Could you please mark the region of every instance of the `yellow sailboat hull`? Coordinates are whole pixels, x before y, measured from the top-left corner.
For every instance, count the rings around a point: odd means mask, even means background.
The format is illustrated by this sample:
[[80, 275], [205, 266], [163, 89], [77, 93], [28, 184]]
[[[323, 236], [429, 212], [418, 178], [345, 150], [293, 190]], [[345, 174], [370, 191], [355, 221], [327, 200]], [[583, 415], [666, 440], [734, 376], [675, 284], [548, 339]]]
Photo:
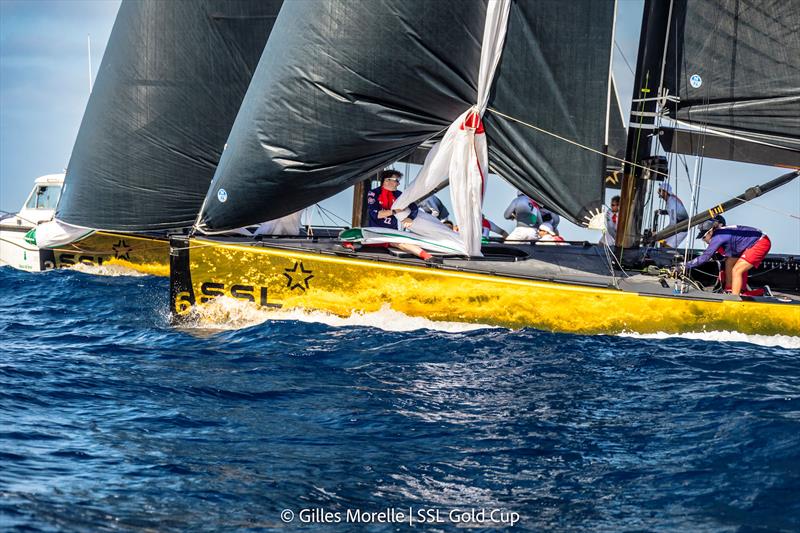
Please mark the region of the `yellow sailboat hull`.
[[102, 232], [96, 232], [74, 243], [53, 249], [53, 264], [44, 267], [57, 268], [67, 268], [81, 264], [89, 266], [119, 266], [146, 274], [165, 277], [169, 276], [169, 244], [166, 239], [162, 239]]
[[191, 314], [193, 305], [204, 306], [222, 295], [264, 308], [320, 310], [347, 317], [354, 312], [373, 312], [386, 306], [411, 316], [423, 316], [432, 320], [468, 322], [517, 328], [528, 327], [560, 332], [584, 333], [725, 331], [733, 330], [745, 333], [800, 335], [800, 305], [731, 301], [706, 301], [681, 297], [658, 297], [607, 289], [457, 271], [269, 247], [228, 244], [202, 239], [190, 239], [188, 247], [188, 267], [192, 281], [173, 294], [173, 313], [179, 317]]

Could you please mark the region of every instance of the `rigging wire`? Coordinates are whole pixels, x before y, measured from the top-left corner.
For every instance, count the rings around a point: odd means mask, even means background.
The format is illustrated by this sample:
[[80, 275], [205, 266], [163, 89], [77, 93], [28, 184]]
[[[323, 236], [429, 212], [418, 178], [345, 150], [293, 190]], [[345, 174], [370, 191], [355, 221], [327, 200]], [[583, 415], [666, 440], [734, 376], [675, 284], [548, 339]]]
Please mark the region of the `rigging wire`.
[[[618, 161], [636, 168], [649, 170], [653, 174], [663, 176], [669, 178], [669, 174], [661, 172], [627, 160], [626, 159], [606, 154], [601, 151], [546, 130], [524, 121], [501, 112], [488, 106], [486, 110], [491, 112], [498, 116], [517, 123], [535, 130], [578, 147], [597, 154], [612, 160]], [[800, 215], [790, 213], [772, 208], [751, 200], [746, 203], [789, 217], [800, 220]], [[726, 192], [710, 187], [698, 185], [699, 188], [705, 190], [713, 192]], [[735, 198], [745, 201], [744, 197], [740, 195]]]
[[327, 215], [328, 219], [332, 224], [332, 225], [336, 225], [336, 218], [346, 226], [349, 226], [350, 224], [347, 220], [333, 212], [332, 210], [327, 209], [323, 207], [319, 203], [314, 205], [319, 210], [321, 214], [323, 213]]
[[[699, 151], [696, 155], [694, 179], [690, 181], [692, 198], [690, 206], [689, 221], [687, 227], [687, 236], [691, 236], [692, 228], [692, 219], [696, 211], [699, 204], [699, 197], [704, 159], [705, 139], [707, 134], [708, 120], [701, 122], [699, 140], [700, 140]], [[689, 259], [689, 250], [692, 239], [688, 238], [684, 248], [684, 274], [686, 271], [685, 265]], [[718, 19], [705, 44], [713, 41], [719, 30], [719, 21]], [[704, 91], [702, 102], [702, 106], [708, 107], [710, 98], [708, 84]], [[687, 122], [691, 124], [691, 108], [687, 112]], [[678, 70], [678, 54], [676, 54], [676, 77]], [[686, 60], [685, 50], [682, 59]]]
[[620, 259], [616, 257], [610, 245], [603, 238], [602, 242], [604, 250], [611, 274], [614, 286], [619, 289], [618, 283], [618, 279], [615, 273], [614, 261], [619, 268], [619, 269], [625, 277], [630, 277], [623, 267]]
[[614, 44], [622, 58], [624, 62], [631, 74], [635, 76], [635, 75], [634, 71], [626, 57], [622, 49], [616, 40], [614, 40]]

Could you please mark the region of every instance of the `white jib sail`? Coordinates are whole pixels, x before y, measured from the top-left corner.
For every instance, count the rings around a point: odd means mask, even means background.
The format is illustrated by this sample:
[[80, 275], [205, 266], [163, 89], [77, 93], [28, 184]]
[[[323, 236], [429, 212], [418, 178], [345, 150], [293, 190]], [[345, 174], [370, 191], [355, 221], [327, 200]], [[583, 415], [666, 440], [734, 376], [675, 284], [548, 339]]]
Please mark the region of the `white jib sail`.
[[[486, 140], [481, 121], [488, 102], [489, 93], [502, 52], [511, 4], [510, 0], [489, 0], [481, 51], [478, 92], [476, 105], [462, 113], [449, 127], [443, 139], [431, 150], [419, 174], [395, 204], [395, 210], [405, 209], [411, 203], [430, 194], [449, 179], [452, 206], [460, 229], [458, 237], [462, 244], [463, 254], [481, 256], [481, 210], [488, 170], [488, 154]], [[430, 227], [424, 220], [415, 220], [409, 229], [414, 233], [426, 238], [426, 232], [434, 231], [438, 233], [440, 229]], [[396, 215], [400, 224], [409, 215], [406, 209]]]

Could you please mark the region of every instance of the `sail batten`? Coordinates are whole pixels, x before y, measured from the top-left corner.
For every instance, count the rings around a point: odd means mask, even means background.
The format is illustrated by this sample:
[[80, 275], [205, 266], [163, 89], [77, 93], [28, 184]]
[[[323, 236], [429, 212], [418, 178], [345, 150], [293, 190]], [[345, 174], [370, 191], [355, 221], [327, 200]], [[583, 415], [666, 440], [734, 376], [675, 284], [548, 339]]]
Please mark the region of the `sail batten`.
[[278, 0], [153, 0], [127, 1], [122, 2], [68, 165], [65, 190], [57, 211], [58, 220], [91, 228], [124, 231], [146, 231], [192, 226], [220, 157], [226, 139], [282, 3]]

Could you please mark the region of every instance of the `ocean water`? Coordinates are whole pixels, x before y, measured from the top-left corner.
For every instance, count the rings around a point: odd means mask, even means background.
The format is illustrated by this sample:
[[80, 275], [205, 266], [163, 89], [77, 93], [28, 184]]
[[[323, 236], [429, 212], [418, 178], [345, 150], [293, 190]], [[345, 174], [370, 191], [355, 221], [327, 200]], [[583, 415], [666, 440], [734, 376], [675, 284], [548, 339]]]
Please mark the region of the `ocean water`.
[[345, 320], [318, 314], [259, 315], [232, 306], [225, 327], [172, 328], [166, 315], [168, 282], [162, 279], [60, 271], [33, 275], [0, 267], [0, 530], [41, 531], [409, 531], [408, 513], [415, 531], [489, 530], [532, 531], [800, 531], [800, 339], [717, 332], [686, 336], [581, 336], [436, 323], [407, 317], [389, 310]]

